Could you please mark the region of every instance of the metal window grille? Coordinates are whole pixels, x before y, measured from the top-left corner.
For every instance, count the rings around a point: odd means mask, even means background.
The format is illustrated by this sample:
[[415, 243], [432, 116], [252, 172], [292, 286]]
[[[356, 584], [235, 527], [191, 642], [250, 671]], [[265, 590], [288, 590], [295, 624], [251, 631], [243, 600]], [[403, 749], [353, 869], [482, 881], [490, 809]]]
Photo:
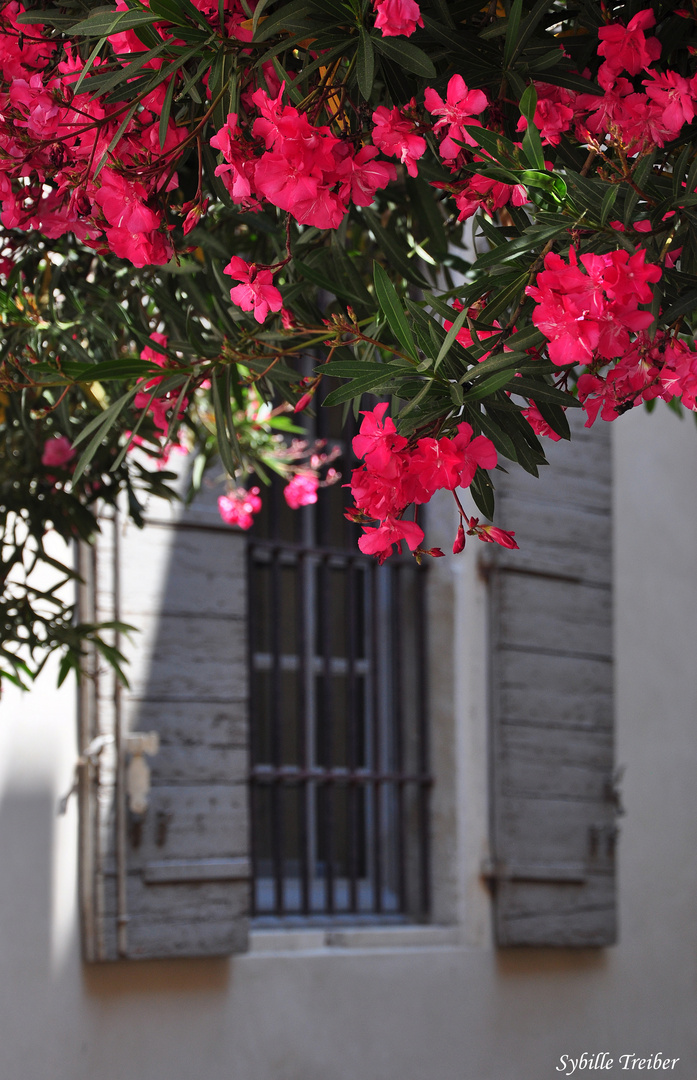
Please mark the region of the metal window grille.
[[356, 547], [357, 530], [342, 518], [343, 491], [339, 486], [321, 492], [317, 505], [289, 512], [278, 484], [267, 494], [265, 520], [249, 544], [250, 684], [251, 688], [251, 802], [254, 914], [259, 920], [326, 919], [401, 921], [426, 917], [429, 905], [428, 854], [428, 799], [431, 782], [428, 770], [425, 666], [424, 569], [409, 556], [392, 558], [382, 567]]

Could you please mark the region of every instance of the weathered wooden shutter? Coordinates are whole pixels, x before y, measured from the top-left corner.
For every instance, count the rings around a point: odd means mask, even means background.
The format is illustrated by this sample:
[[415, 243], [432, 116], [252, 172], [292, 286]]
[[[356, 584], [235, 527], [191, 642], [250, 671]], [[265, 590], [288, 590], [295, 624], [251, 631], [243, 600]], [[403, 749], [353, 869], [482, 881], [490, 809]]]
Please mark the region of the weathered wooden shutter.
[[[94, 550], [83, 551], [83, 617], [120, 620], [140, 628], [130, 644], [122, 635], [119, 647], [130, 656], [129, 690], [119, 690], [106, 664], [98, 656], [91, 658], [99, 674], [84, 681], [81, 709], [81, 888], [84, 952], [87, 960], [225, 955], [246, 949], [249, 876], [246, 781], [247, 763], [246, 585], [244, 537], [228, 528], [205, 505], [174, 520], [150, 521], [143, 532], [122, 517], [102, 521], [102, 534]], [[150, 770], [150, 787], [143, 807], [134, 791], [145, 761]], [[150, 733], [160, 742], [156, 753]]]
[[603, 946], [616, 941], [615, 888], [616, 795], [613, 774], [612, 560], [611, 543], [611, 453], [609, 425], [599, 422], [589, 431], [575, 414], [572, 418], [572, 443], [546, 444], [550, 464], [537, 480], [515, 468], [497, 481], [497, 522], [515, 530], [521, 551], [496, 550], [492, 559], [490, 579], [492, 646], [492, 865], [497, 943], [505, 945]]

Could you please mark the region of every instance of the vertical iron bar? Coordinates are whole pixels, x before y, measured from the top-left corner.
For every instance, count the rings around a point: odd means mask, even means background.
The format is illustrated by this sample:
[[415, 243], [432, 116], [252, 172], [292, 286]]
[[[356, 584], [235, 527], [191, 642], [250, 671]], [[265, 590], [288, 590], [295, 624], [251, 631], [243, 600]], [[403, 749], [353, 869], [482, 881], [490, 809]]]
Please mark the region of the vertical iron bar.
[[[128, 949], [127, 856], [127, 810], [125, 744], [125, 734], [121, 703], [121, 684], [113, 674], [114, 731], [116, 754], [116, 858], [117, 880], [117, 914], [116, 918], [117, 938], [117, 949], [119, 957], [128, 957]], [[113, 596], [113, 620], [118, 623], [121, 617], [121, 605], [120, 590], [121, 586], [119, 532], [119, 512], [115, 508], [112, 523]], [[120, 634], [116, 628], [113, 643], [116, 650], [120, 650]]]
[[255, 618], [256, 606], [254, 594], [255, 564], [253, 543], [248, 540], [246, 552], [247, 592], [247, 643], [249, 683], [248, 710], [249, 767], [250, 773], [248, 782], [249, 790], [249, 841], [251, 858], [252, 880], [250, 902], [250, 914], [252, 918], [258, 914], [257, 887], [260, 875], [257, 846], [256, 813], [257, 788], [252, 770], [258, 763], [257, 759], [256, 682], [254, 655], [256, 640], [256, 631]]
[[355, 668], [356, 650], [356, 575], [354, 558], [348, 557], [344, 580], [346, 603], [346, 624], [348, 660], [346, 704], [347, 716], [347, 761], [350, 778], [346, 794], [346, 804], [348, 839], [349, 908], [352, 913], [358, 912], [357, 878], [358, 874], [358, 792], [355, 774], [358, 762], [357, 731], [357, 701]]
[[[271, 577], [271, 617], [272, 661], [270, 706], [271, 712], [271, 752], [272, 764], [276, 770], [281, 766], [280, 721], [281, 690], [280, 679], [280, 554], [278, 546], [272, 548]], [[274, 882], [274, 914], [281, 915], [284, 909], [284, 887], [282, 857], [281, 785], [277, 775], [271, 784], [271, 817], [272, 851]]]
[[[323, 692], [322, 696], [323, 714], [319, 720], [319, 724], [322, 735], [322, 754], [324, 769], [331, 769], [333, 762], [333, 706], [331, 661], [332, 657], [332, 639], [329, 606], [330, 595], [329, 584], [329, 562], [327, 556], [323, 556], [321, 563], [319, 589], [320, 621], [320, 636], [323, 659]], [[325, 856], [325, 893], [327, 914], [333, 914], [335, 909], [334, 884], [334, 788], [328, 777], [321, 787], [323, 808], [323, 825]]]
[[417, 655], [418, 763], [418, 771], [420, 775], [418, 813], [421, 917], [425, 917], [430, 912], [430, 857], [429, 806], [431, 790], [429, 780], [430, 759], [428, 740], [427, 707], [428, 700], [427, 665], [426, 660], [428, 644], [427, 634], [425, 584], [425, 569], [416, 569], [416, 625], [417, 629], [416, 646]]
[[[298, 743], [297, 749], [298, 765], [302, 770], [307, 771], [311, 765], [308, 725], [309, 720], [307, 687], [308, 669], [307, 659], [308, 647], [308, 634], [305, 599], [308, 586], [307, 578], [308, 568], [305, 552], [299, 552], [297, 559], [296, 570], [297, 578], [296, 601], [297, 627], [297, 679]], [[301, 903], [302, 913], [307, 916], [310, 912], [310, 881], [309, 860], [308, 797], [310, 790], [307, 778], [303, 778], [297, 789], [299, 824], [299, 838], [301, 889]]]
[[379, 646], [380, 630], [377, 598], [378, 594], [377, 565], [374, 561], [370, 567], [370, 614], [371, 628], [370, 659], [372, 711], [372, 755], [373, 829], [373, 867], [374, 889], [374, 911], [378, 914], [382, 912], [382, 868], [381, 845], [381, 783], [379, 776], [381, 769], [380, 737], [381, 725], [380, 691], [379, 682], [382, 668], [379, 662]]
[[[404, 743], [403, 720], [402, 675], [402, 564], [398, 563], [391, 565], [391, 642], [391, 703], [392, 739], [394, 750], [394, 764], [396, 773], [401, 777], [404, 773]], [[396, 806], [396, 828], [397, 886], [399, 911], [404, 913], [406, 909], [406, 862], [404, 781], [399, 778], [394, 785], [394, 794]]]

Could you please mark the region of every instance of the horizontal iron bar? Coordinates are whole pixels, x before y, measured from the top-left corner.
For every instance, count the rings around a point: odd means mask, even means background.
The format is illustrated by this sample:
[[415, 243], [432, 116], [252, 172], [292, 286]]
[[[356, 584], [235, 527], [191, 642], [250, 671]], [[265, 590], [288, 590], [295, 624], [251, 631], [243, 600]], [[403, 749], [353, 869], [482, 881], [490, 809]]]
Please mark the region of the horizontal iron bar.
[[298, 783], [312, 780], [324, 783], [418, 783], [424, 785], [433, 785], [433, 777], [427, 774], [392, 772], [376, 772], [361, 769], [351, 770], [339, 768], [329, 769], [316, 768], [302, 769], [290, 766], [275, 767], [271, 766], [254, 766], [251, 771], [252, 780], [265, 783]]

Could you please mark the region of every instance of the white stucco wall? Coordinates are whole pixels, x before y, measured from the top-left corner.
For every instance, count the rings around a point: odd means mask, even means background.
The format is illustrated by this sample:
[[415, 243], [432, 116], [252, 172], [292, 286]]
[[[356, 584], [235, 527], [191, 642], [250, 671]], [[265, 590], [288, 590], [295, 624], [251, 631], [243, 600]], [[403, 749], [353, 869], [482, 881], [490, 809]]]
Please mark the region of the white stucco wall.
[[[54, 692], [50, 674], [28, 698], [8, 690], [0, 707], [0, 1080], [390, 1080], [537, 1080], [558, 1075], [559, 1055], [653, 1053], [681, 1059], [670, 1075], [690, 1080], [697, 1076], [697, 432], [691, 419], [681, 422], [662, 408], [652, 418], [638, 411], [616, 423], [616, 590], [618, 763], [626, 766], [619, 860], [620, 945], [606, 950], [495, 950], [491, 947], [487, 896], [476, 875], [486, 841], [481, 599], [473, 562], [451, 561], [439, 588], [457, 590], [457, 625], [442, 621], [438, 649], [453, 656], [454, 686], [439, 682], [433, 706], [439, 726], [434, 748], [443, 783], [436, 805], [438, 916], [458, 925], [429, 944], [354, 947], [320, 945], [320, 935], [256, 940], [256, 951], [230, 961], [154, 962], [85, 968], [80, 963], [76, 906], [75, 805], [60, 819], [55, 814], [58, 797], [70, 786], [74, 731], [72, 691]], [[604, 1075], [624, 1075], [618, 1065]], [[283, 950], [283, 941], [305, 947]]]

